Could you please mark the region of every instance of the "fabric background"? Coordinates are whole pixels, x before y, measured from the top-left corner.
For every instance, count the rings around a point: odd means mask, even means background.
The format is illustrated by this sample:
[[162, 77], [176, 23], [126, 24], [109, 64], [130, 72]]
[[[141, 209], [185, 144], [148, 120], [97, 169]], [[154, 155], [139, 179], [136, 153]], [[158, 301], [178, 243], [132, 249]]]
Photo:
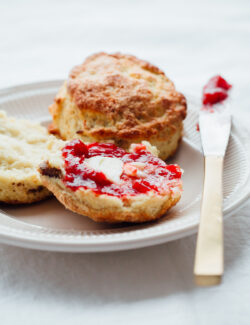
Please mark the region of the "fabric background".
[[[35, 81], [65, 78], [72, 66], [83, 61], [86, 56], [100, 50], [132, 53], [159, 65], [174, 82], [180, 91], [200, 96], [202, 86], [212, 75], [220, 73], [233, 83], [234, 113], [249, 129], [250, 113], [249, 85], [250, 61], [250, 1], [178, 1], [116, 1], [112, 0], [96, 1], [60, 1], [52, 0], [34, 1], [0, 0], [0, 88]], [[100, 254], [76, 254], [44, 252], [0, 245], [0, 324], [190, 324], [250, 324], [250, 201], [225, 222], [225, 275], [221, 286], [209, 288], [198, 288], [193, 285], [192, 272], [196, 237], [193, 236], [158, 246], [130, 251]]]

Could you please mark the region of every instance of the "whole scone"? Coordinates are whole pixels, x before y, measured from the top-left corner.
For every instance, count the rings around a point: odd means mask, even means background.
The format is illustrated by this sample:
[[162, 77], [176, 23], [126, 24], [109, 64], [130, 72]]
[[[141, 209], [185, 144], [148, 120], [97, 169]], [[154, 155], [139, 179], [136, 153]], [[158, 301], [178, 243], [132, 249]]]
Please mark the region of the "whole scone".
[[71, 72], [68, 80], [63, 85], [49, 109], [53, 119], [50, 131], [58, 133], [63, 140], [78, 138], [86, 142], [108, 142], [113, 141], [117, 145], [127, 150], [131, 143], [139, 143], [143, 140], [147, 140], [159, 150], [161, 159], [165, 159], [174, 153], [182, 136], [183, 123], [182, 122], [186, 115], [186, 101], [184, 96], [175, 90], [174, 84], [166, 76], [163, 71], [147, 62], [130, 55], [98, 53], [87, 58], [84, 63], [74, 68]]

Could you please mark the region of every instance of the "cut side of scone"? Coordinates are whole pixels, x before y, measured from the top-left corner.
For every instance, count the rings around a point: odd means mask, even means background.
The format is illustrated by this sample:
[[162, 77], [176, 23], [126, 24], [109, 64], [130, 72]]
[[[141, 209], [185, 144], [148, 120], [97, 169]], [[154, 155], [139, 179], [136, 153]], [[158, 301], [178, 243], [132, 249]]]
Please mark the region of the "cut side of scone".
[[57, 150], [52, 154], [49, 159], [41, 164], [39, 170], [42, 182], [57, 198], [66, 208], [75, 212], [89, 217], [96, 221], [111, 222], [143, 222], [157, 219], [178, 202], [182, 194], [181, 168], [176, 165], [168, 165], [157, 157], [157, 149], [145, 141], [140, 144], [131, 144], [129, 152], [111, 143], [98, 143], [84, 144], [79, 138], [68, 142], [61, 143]]
[[50, 193], [47, 188], [43, 186], [40, 180], [40, 176], [37, 169], [41, 161], [47, 158], [48, 148], [47, 150], [48, 143], [52, 137], [48, 133], [46, 129], [37, 123], [8, 117], [5, 112], [0, 111], [0, 202], [11, 204], [15, 204], [30, 203], [38, 201], [48, 197]]

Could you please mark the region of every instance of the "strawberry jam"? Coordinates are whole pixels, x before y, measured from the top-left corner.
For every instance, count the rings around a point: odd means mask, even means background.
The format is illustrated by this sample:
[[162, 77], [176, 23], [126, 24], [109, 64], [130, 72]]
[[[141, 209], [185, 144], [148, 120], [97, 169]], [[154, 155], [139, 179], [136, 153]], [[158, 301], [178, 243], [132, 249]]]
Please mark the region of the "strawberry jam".
[[[65, 173], [63, 181], [67, 187], [74, 191], [78, 190], [79, 188], [90, 189], [97, 194], [106, 194], [122, 198], [126, 196], [132, 196], [152, 191], [159, 194], [165, 194], [177, 187], [180, 187], [181, 182], [180, 180], [182, 173], [179, 165], [167, 165], [165, 162], [151, 154], [143, 144], [138, 144], [134, 146], [132, 154], [110, 143], [94, 143], [86, 145], [82, 141], [77, 139], [70, 142], [61, 150], [65, 165]], [[123, 167], [119, 183], [115, 183], [110, 181], [103, 172], [98, 171], [90, 167], [84, 160], [96, 156], [118, 158], [122, 161]]]
[[212, 77], [208, 82], [203, 89], [203, 104], [208, 108], [214, 105], [223, 101], [228, 97], [228, 93], [232, 85], [231, 85], [224, 79], [220, 76], [219, 75]]

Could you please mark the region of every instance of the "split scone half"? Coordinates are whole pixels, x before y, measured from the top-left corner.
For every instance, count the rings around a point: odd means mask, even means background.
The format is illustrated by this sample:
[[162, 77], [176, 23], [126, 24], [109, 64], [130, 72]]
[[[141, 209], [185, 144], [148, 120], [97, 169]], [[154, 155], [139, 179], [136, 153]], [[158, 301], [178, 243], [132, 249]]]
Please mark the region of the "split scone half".
[[43, 186], [40, 180], [40, 176], [37, 169], [41, 161], [46, 159], [48, 151], [47, 147], [50, 139], [55, 138], [47, 133], [47, 129], [37, 123], [8, 117], [4, 111], [0, 111], [0, 202], [12, 204], [32, 203], [43, 199], [50, 195], [50, 193], [47, 188]]
[[42, 182], [57, 198], [66, 208], [80, 214], [85, 215], [96, 221], [105, 222], [143, 222], [157, 219], [178, 202], [182, 194], [181, 168], [176, 165], [168, 165], [157, 157], [157, 149], [145, 141], [140, 144], [131, 144], [129, 152], [111, 143], [98, 143], [84, 144], [79, 138], [71, 141], [61, 142], [53, 148], [49, 159], [41, 164], [39, 168]]

